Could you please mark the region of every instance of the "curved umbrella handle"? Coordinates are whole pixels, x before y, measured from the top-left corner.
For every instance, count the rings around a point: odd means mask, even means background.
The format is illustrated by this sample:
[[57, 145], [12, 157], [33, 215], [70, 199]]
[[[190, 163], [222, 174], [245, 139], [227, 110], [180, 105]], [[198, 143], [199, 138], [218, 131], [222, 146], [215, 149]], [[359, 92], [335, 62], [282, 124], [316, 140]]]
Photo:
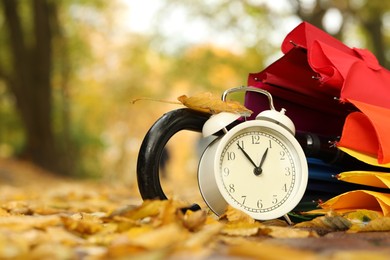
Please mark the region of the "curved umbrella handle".
[[140, 149], [137, 162], [137, 176], [138, 186], [141, 196], [144, 200], [149, 199], [158, 199], [165, 200], [167, 198], [161, 186], [159, 170], [160, 160], [165, 146], [171, 137], [178, 132], [182, 130], [187, 130], [201, 132], [204, 124], [206, 122], [210, 115], [184, 108], [168, 112], [158, 119], [149, 130], [142, 143]]

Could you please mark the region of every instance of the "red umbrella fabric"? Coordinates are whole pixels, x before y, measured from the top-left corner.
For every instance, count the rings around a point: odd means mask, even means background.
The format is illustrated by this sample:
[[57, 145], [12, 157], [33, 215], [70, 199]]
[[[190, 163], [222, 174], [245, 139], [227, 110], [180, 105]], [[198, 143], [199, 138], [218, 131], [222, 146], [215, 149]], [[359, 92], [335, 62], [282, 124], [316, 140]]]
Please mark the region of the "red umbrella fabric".
[[[248, 75], [248, 85], [266, 89], [275, 97], [275, 106], [287, 108], [287, 113], [295, 123], [298, 131], [307, 131], [323, 135], [341, 135], [339, 146], [355, 150], [378, 158], [379, 163], [390, 163], [390, 135], [390, 125], [385, 121], [390, 115], [390, 72], [379, 65], [378, 61], [372, 53], [367, 50], [355, 48], [350, 48], [328, 34], [308, 23], [303, 22], [288, 34], [284, 40], [281, 48], [284, 56], [260, 72]], [[252, 93], [248, 93], [246, 97], [246, 106], [253, 111], [258, 112], [267, 108], [266, 102]]]

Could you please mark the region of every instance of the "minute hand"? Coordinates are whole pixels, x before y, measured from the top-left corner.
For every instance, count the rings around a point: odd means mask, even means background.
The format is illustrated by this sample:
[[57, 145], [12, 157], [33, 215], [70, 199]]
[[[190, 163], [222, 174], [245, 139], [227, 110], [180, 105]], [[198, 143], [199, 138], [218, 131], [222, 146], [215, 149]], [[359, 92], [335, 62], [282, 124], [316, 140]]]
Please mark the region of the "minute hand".
[[238, 148], [242, 151], [245, 156], [251, 163], [255, 168], [256, 169], [257, 167], [253, 160], [251, 158], [246, 152], [239, 144], [238, 142], [237, 144]]

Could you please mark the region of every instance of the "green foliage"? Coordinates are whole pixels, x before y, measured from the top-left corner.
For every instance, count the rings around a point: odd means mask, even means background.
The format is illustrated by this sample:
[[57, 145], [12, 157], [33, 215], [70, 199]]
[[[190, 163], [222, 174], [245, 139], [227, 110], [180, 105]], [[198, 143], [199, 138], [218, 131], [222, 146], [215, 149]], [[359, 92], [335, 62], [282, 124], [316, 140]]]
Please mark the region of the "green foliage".
[[[343, 25], [337, 37], [341, 39], [363, 39], [370, 48], [378, 48], [377, 41], [390, 42], [389, 31], [383, 29], [379, 40], [374, 37], [371, 21], [378, 17], [382, 27], [387, 20], [389, 5], [386, 1], [364, 1], [364, 5], [351, 4], [354, 1], [327, 1], [327, 5], [321, 5], [319, 0], [313, 0], [313, 8], [309, 8], [300, 0], [289, 0], [290, 5], [283, 11], [273, 9], [272, 1], [190, 1], [164, 0], [156, 19], [154, 30], [149, 34], [139, 34], [129, 33], [118, 40], [118, 26], [122, 21], [117, 20], [116, 13], [120, 7], [117, 1], [91, 0], [46, 0], [55, 6], [57, 12], [52, 23], [54, 29], [52, 70], [52, 126], [65, 164], [71, 165], [73, 176], [102, 176], [108, 171], [134, 170], [139, 145], [148, 128], [165, 110], [174, 108], [157, 105], [131, 106], [130, 100], [137, 97], [174, 98], [181, 94], [190, 95], [200, 91], [220, 93], [228, 88], [246, 84], [248, 73], [260, 71], [278, 52], [282, 38], [292, 27], [292, 23], [304, 18], [322, 25], [323, 17], [330, 8], [336, 8], [343, 13]], [[22, 151], [26, 138], [22, 123], [17, 113], [15, 100], [5, 83], [4, 77], [12, 68], [7, 35], [5, 31], [3, 12], [0, 13], [0, 62], [0, 156], [16, 156]], [[189, 22], [196, 21], [205, 23], [211, 39], [206, 43], [193, 43], [184, 41], [179, 35], [168, 35], [162, 28], [164, 22], [179, 9], [186, 14]], [[19, 1], [24, 33], [28, 45], [33, 42], [31, 19], [31, 1]], [[212, 38], [220, 34], [236, 39], [236, 45], [226, 46], [213, 44]], [[190, 31], [191, 26], [184, 23], [182, 27]]]

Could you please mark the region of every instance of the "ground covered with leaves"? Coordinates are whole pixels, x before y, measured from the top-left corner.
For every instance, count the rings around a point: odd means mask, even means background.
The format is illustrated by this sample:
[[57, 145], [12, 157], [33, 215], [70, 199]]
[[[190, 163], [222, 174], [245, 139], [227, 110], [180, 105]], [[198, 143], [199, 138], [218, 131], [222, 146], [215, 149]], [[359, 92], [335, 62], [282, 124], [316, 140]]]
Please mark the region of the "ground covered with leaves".
[[142, 201], [134, 188], [114, 182], [65, 180], [40, 173], [24, 171], [24, 176], [15, 177], [14, 170], [11, 166], [0, 163], [0, 248], [0, 259], [287, 259], [372, 259], [388, 259], [390, 242], [390, 218], [380, 216], [374, 212], [364, 210], [343, 215], [332, 213], [290, 226], [282, 220], [259, 222], [229, 207], [224, 216], [218, 218], [205, 209], [195, 212], [182, 210], [189, 203], [176, 200], [156, 201]]

